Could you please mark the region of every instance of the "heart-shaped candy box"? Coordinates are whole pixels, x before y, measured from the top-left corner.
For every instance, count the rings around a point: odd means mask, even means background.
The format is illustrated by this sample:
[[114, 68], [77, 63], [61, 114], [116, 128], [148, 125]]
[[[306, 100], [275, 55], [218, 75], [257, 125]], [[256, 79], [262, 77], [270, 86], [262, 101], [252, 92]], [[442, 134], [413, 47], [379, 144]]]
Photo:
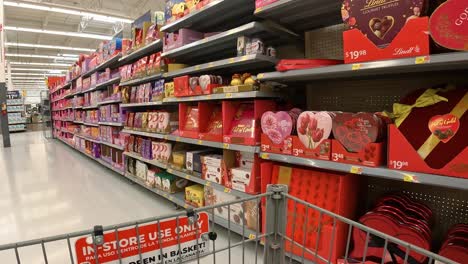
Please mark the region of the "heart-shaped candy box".
[[329, 138], [332, 130], [332, 118], [330, 112], [315, 112], [307, 111], [300, 114], [297, 120], [297, 130], [299, 139], [305, 147], [310, 149], [314, 149], [318, 146], [325, 140]]
[[351, 29], [357, 28], [370, 40], [378, 47], [383, 48], [389, 45], [405, 25], [408, 20], [426, 15], [427, 5], [427, 0], [344, 0], [341, 12], [344, 23]]
[[275, 112], [268, 111], [263, 114], [261, 121], [262, 132], [267, 135], [274, 144], [281, 144], [285, 138], [291, 135], [293, 128], [293, 121], [291, 116], [286, 112], [282, 111], [274, 113]]
[[379, 141], [384, 133], [383, 124], [379, 117], [371, 113], [337, 113], [333, 121], [333, 134], [336, 140], [337, 140], [350, 152], [358, 152], [365, 148], [370, 143], [374, 143]]

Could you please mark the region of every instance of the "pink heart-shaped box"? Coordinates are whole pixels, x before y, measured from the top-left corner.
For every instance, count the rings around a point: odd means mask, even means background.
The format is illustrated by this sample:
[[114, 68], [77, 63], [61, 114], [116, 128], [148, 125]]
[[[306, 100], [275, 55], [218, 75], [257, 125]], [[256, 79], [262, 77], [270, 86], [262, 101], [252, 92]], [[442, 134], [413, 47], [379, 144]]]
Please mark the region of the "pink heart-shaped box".
[[293, 124], [292, 117], [286, 112], [282, 111], [275, 113], [268, 111], [263, 114], [261, 120], [261, 125], [263, 133], [267, 135], [274, 144], [281, 144], [285, 138], [291, 135], [293, 128]]
[[318, 146], [325, 140], [329, 138], [332, 130], [332, 118], [330, 113], [322, 111], [323, 112], [315, 112], [307, 111], [300, 114], [297, 123], [297, 127], [298, 137], [304, 146], [310, 149], [314, 149]]

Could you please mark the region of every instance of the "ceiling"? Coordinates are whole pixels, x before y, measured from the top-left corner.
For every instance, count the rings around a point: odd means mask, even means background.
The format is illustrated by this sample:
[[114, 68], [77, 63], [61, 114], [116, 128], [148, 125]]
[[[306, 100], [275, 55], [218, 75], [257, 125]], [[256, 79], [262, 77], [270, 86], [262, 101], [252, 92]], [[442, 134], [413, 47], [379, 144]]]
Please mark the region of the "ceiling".
[[[47, 11], [4, 5], [5, 27], [20, 27], [49, 30], [72, 32], [79, 32], [109, 36], [114, 35], [114, 27], [121, 23], [116, 24], [92, 20], [88, 21], [82, 30], [79, 24], [87, 19], [80, 16]], [[94, 12], [107, 15], [133, 19], [137, 18], [148, 10], [157, 11], [162, 11], [164, 8], [164, 0], [94, 0], [72, 1], [68, 0], [36, 1], [23, 1], [21, 3], [30, 3], [51, 4], [60, 5], [65, 8], [70, 7], [83, 11]], [[22, 43], [48, 45], [95, 49], [102, 40], [70, 36], [15, 31], [6, 29], [6, 42], [11, 43]], [[44, 55], [56, 56], [62, 54], [72, 54], [79, 55], [79, 51], [56, 49], [33, 48], [29, 47], [8, 46], [6, 51], [7, 57], [7, 61], [13, 62], [40, 63], [63, 63], [70, 64], [74, 62], [69, 60], [65, 61], [48, 58], [12, 57], [7, 55], [21, 54]], [[15, 65], [10, 66], [14, 69], [23, 68], [29, 68], [40, 69], [45, 68], [52, 69], [66, 69], [66, 67], [58, 66], [26, 65]], [[23, 80], [19, 80], [20, 76], [15, 76], [12, 83], [23, 83]], [[11, 70], [15, 73], [29, 73], [25, 70]], [[125, 24], [125, 31], [129, 32], [129, 24]], [[16, 0], [6, 0], [4, 1], [19, 2]], [[26, 88], [30, 85], [22, 85]], [[30, 71], [36, 73], [41, 71]], [[18, 88], [17, 84], [14, 88]]]

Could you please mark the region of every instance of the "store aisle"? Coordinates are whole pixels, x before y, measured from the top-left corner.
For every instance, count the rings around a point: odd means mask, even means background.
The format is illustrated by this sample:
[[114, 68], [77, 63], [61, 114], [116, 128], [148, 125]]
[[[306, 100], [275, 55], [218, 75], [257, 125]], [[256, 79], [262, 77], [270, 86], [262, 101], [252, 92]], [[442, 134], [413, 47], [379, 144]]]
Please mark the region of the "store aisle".
[[[40, 132], [11, 134], [12, 148], [0, 148], [0, 224], [0, 245], [10, 243], [90, 229], [95, 225], [109, 225], [151, 217], [169, 214], [176, 212], [175, 207], [166, 200], [147, 191], [86, 157], [57, 140], [45, 140]], [[69, 263], [66, 243], [49, 243], [46, 248], [55, 254], [48, 254], [49, 263]], [[20, 249], [21, 263], [44, 263], [40, 246]], [[13, 251], [0, 253], [1, 263], [16, 263]], [[217, 248], [227, 244], [225, 228], [216, 228], [220, 233], [220, 238], [217, 242]], [[251, 248], [246, 251], [247, 263], [254, 263], [253, 254], [254, 250]], [[239, 242], [241, 237], [231, 234], [231, 242]], [[201, 263], [212, 263], [211, 256]], [[232, 258], [240, 258], [241, 254], [235, 253]], [[224, 263], [220, 255], [217, 263]], [[236, 252], [242, 252], [237, 247]]]

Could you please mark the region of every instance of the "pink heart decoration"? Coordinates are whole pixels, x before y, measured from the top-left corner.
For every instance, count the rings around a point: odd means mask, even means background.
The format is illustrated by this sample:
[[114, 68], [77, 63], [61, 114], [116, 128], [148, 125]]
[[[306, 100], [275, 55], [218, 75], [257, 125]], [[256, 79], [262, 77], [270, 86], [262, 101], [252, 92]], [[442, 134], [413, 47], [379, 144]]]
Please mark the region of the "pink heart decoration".
[[332, 118], [328, 112], [316, 112], [306, 111], [299, 115], [297, 122], [297, 130], [299, 139], [303, 144], [306, 147], [310, 149], [314, 149], [321, 144], [322, 141], [329, 138], [332, 130]]
[[281, 144], [285, 138], [291, 135], [293, 128], [293, 122], [291, 116], [287, 112], [281, 111], [276, 113], [269, 111], [263, 114], [261, 120], [261, 125], [263, 133], [267, 135], [274, 144]]

